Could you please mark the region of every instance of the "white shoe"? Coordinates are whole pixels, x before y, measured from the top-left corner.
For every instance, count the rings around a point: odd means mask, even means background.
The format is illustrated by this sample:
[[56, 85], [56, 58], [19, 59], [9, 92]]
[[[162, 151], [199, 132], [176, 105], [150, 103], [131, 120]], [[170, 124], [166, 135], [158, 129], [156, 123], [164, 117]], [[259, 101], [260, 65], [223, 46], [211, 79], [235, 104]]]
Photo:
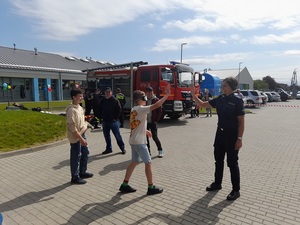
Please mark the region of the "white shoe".
[[163, 156], [163, 151], [161, 150], [159, 150], [158, 158], [163, 158], [164, 154]]

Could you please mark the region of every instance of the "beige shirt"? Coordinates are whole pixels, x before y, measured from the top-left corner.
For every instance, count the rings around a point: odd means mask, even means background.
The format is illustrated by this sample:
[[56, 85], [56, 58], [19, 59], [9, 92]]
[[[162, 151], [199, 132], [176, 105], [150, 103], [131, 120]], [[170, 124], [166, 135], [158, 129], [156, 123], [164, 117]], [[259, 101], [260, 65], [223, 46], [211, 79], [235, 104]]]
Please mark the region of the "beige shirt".
[[79, 141], [80, 140], [76, 137], [75, 132], [77, 131], [82, 135], [87, 129], [87, 123], [85, 120], [83, 108], [79, 105], [70, 104], [67, 109], [66, 112], [66, 119], [67, 127], [66, 125], [67, 133], [67, 137], [70, 142], [71, 143], [75, 143]]

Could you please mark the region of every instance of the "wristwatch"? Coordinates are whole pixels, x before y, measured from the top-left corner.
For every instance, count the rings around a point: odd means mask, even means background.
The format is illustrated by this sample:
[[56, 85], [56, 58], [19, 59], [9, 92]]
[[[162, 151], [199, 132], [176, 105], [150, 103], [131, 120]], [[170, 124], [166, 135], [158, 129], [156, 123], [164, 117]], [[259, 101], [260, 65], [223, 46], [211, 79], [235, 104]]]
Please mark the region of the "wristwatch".
[[242, 137], [237, 137], [239, 138], [237, 139], [242, 141]]

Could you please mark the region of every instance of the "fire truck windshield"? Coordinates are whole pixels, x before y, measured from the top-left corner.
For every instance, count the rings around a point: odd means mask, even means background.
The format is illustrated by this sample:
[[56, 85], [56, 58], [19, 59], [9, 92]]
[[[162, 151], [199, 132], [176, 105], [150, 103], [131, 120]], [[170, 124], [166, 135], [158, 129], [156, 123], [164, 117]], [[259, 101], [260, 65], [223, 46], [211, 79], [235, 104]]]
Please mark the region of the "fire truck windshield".
[[181, 87], [189, 87], [193, 82], [194, 78], [192, 73], [190, 72], [180, 72], [178, 75], [178, 85]]

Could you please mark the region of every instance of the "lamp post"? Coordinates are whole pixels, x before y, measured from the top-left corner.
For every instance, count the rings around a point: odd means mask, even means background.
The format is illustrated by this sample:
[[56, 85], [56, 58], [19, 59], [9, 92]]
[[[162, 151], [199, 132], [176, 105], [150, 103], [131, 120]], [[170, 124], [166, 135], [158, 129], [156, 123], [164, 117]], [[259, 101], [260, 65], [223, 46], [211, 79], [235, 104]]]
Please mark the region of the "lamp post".
[[180, 63], [182, 63], [182, 55], [183, 49], [183, 45], [187, 45], [187, 43], [181, 43], [181, 54]]
[[238, 80], [238, 85], [240, 89], [240, 82], [239, 84], [240, 76], [240, 70], [241, 64], [244, 62], [239, 62], [239, 67]]

